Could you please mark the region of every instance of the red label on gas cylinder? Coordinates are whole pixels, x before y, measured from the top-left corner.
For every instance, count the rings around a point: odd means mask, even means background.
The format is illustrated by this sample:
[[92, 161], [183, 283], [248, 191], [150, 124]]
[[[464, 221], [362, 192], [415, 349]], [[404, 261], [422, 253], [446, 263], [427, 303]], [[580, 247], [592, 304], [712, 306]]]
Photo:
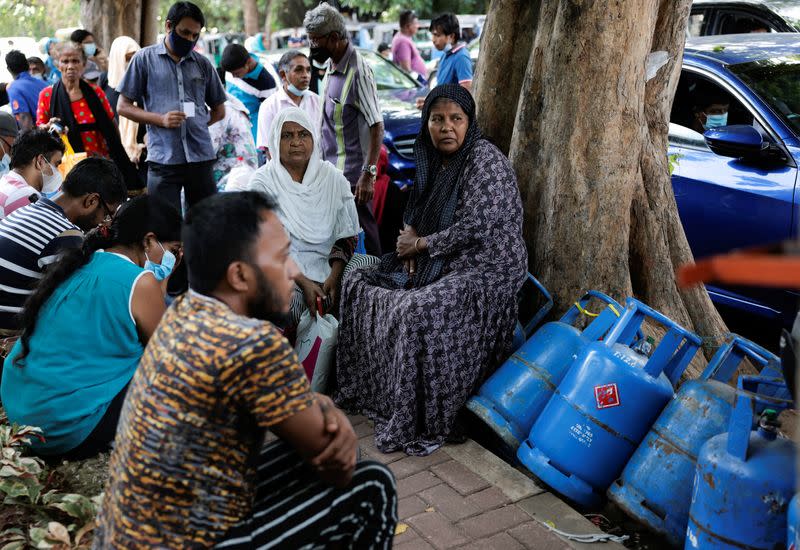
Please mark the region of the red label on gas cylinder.
[[618, 406], [621, 404], [618, 389], [615, 383], [596, 386], [594, 389], [597, 408], [601, 409]]

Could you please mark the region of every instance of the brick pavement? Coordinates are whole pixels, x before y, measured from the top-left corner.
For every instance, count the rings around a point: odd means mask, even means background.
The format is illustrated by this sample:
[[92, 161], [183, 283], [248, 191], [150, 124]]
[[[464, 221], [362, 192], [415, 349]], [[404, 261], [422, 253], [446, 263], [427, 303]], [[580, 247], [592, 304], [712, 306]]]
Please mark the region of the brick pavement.
[[[457, 548], [496, 549], [500, 550], [529, 549], [545, 550], [589, 547], [562, 540], [539, 522], [550, 521], [565, 531], [579, 533], [600, 532], [588, 520], [539, 486], [533, 481], [472, 441], [459, 445], [447, 445], [427, 457], [409, 457], [402, 453], [382, 454], [375, 446], [371, 423], [363, 416], [350, 416], [351, 421], [359, 437], [363, 457], [386, 463], [397, 478], [399, 502], [398, 509], [399, 521], [395, 544], [397, 550], [415, 550]], [[622, 549], [622, 545], [604, 544], [603, 549]]]

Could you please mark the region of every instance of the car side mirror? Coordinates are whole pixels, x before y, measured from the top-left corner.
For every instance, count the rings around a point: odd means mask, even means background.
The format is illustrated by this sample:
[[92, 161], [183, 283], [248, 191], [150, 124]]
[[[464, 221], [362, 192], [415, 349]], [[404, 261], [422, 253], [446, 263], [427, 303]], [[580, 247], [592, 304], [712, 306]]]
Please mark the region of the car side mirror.
[[707, 145], [717, 155], [729, 157], [749, 159], [761, 159], [768, 155], [771, 149], [769, 142], [764, 140], [758, 130], [749, 125], [730, 125], [706, 130], [703, 135]]

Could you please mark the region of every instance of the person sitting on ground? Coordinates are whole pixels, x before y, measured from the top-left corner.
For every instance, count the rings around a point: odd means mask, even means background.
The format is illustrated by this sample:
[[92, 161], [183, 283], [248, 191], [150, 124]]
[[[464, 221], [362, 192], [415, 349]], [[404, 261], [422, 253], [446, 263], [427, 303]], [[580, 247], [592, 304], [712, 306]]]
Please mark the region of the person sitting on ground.
[[[251, 122], [248, 110], [245, 105], [230, 93], [226, 91], [225, 114], [223, 119], [209, 126], [209, 132], [213, 146], [216, 152], [216, 160], [213, 167], [213, 177], [219, 191], [225, 190], [232, 172], [236, 179], [247, 181], [258, 166], [258, 154], [251, 130]], [[221, 81], [225, 84], [225, 69], [217, 68]]]
[[20, 208], [11, 216], [0, 220], [0, 335], [15, 335], [20, 325], [17, 316], [21, 311], [26, 298], [42, 277], [45, 268], [57, 260], [64, 250], [82, 247], [84, 232], [104, 223], [110, 223], [113, 214], [125, 197], [125, 187], [115, 166], [110, 160], [98, 158], [89, 158], [80, 162], [69, 172], [62, 185], [61, 192], [51, 200], [43, 197], [33, 204]]
[[[202, 201], [188, 212], [183, 234], [190, 289], [169, 308], [147, 346], [125, 400], [109, 467], [109, 477], [94, 534], [94, 548], [189, 548], [218, 546], [232, 549], [324, 547], [335, 543], [345, 548], [391, 548], [395, 528], [397, 495], [393, 477], [387, 466], [374, 462], [357, 462], [358, 442], [348, 419], [326, 397], [311, 392], [305, 373], [290, 345], [269, 320], [287, 314], [298, 269], [289, 255], [290, 242], [275, 213], [275, 204], [262, 194], [247, 191], [218, 194]], [[267, 429], [280, 438], [263, 446]]]
[[26, 56], [18, 50], [11, 50], [5, 57], [7, 68], [14, 80], [8, 84], [6, 89], [12, 109], [21, 131], [27, 131], [34, 128], [38, 100], [41, 90], [47, 86], [43, 81], [33, 78], [30, 72], [30, 67]]
[[244, 104], [250, 114], [250, 118], [252, 125], [252, 136], [255, 141], [257, 136], [258, 116], [260, 104], [277, 91], [277, 83], [267, 69], [260, 63], [255, 55], [251, 54], [240, 44], [228, 44], [222, 54], [220, 66], [231, 75], [226, 81], [226, 91]]
[[161, 282], [168, 277], [180, 253], [181, 217], [174, 207], [149, 196], [140, 196], [122, 205], [112, 223], [88, 234], [82, 248], [68, 252], [50, 268], [26, 303], [21, 318], [22, 336], [5, 360], [0, 394], [9, 421], [43, 428], [45, 442], [33, 442], [33, 451], [44, 456], [58, 456], [72, 460], [85, 459], [107, 450], [115, 435], [120, 411], [128, 386], [146, 345], [165, 310], [164, 291]]
[[139, 187], [138, 176], [122, 144], [117, 126], [114, 120], [115, 115], [103, 91], [97, 86], [81, 79], [86, 61], [85, 49], [76, 43], [65, 43], [59, 47], [59, 63], [62, 75], [61, 80], [45, 88], [40, 92], [37, 119], [37, 125], [46, 125], [53, 119], [57, 119], [66, 127], [70, 144], [75, 152], [85, 152], [90, 156], [100, 156], [112, 159], [122, 173], [127, 186], [134, 189]]
[[280, 111], [288, 107], [298, 107], [304, 111], [317, 128], [320, 117], [320, 97], [309, 89], [311, 78], [311, 65], [307, 56], [298, 50], [288, 50], [279, 60], [278, 67], [281, 80], [281, 86], [277, 92], [265, 100], [259, 108], [258, 117], [257, 147], [265, 153], [267, 160], [271, 157], [268, 149], [273, 121]]
[[475, 104], [469, 92], [457, 84], [434, 87], [425, 101], [421, 127], [414, 146], [418, 169], [404, 217], [406, 226], [397, 240], [396, 253], [384, 255], [378, 267], [357, 269], [344, 279], [341, 297], [341, 319], [338, 344], [335, 401], [347, 410], [359, 412], [375, 420], [376, 446], [383, 452], [402, 450], [411, 455], [428, 455], [450, 438], [458, 439], [457, 413], [487, 375], [506, 357], [511, 345], [517, 314], [516, 296], [526, 276], [527, 255], [522, 235], [522, 206], [514, 172], [507, 158], [482, 135], [475, 120]]
[[[11, 155], [11, 149], [19, 134], [18, 126], [15, 117], [11, 114], [0, 110], [0, 177], [5, 175], [10, 171]], [[3, 86], [0, 83], [0, 88]]]
[[317, 298], [322, 299], [331, 310], [336, 303], [345, 266], [352, 258], [359, 229], [358, 216], [349, 183], [341, 171], [328, 161], [321, 160], [317, 145], [318, 135], [313, 124], [306, 113], [297, 107], [288, 107], [281, 111], [273, 122], [270, 149], [274, 155], [270, 162], [256, 171], [251, 180], [250, 189], [265, 193], [276, 200], [278, 205], [277, 214], [289, 235], [291, 243], [290, 255], [299, 268], [290, 316], [290, 326], [296, 325], [305, 304], [313, 316], [317, 309]]
[[58, 169], [65, 149], [64, 142], [45, 130], [38, 129], [22, 133], [11, 147], [10, 171], [0, 178], [0, 220], [6, 217], [16, 210], [31, 203], [33, 198], [38, 199], [44, 193], [47, 197], [59, 190], [62, 182], [61, 175]]

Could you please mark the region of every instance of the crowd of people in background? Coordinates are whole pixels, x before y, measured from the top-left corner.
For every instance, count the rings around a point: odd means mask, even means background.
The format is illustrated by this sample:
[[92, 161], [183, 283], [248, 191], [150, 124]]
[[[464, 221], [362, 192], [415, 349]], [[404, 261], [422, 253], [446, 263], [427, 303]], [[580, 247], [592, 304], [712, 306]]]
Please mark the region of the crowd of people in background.
[[[468, 397], [508, 351], [526, 264], [520, 197], [509, 161], [479, 132], [471, 93], [472, 67], [455, 14], [441, 14], [430, 22], [434, 48], [442, 52], [436, 87], [417, 99], [422, 124], [413, 149], [418, 169], [396, 245], [382, 250], [373, 204], [385, 127], [374, 73], [349, 35], [343, 15], [325, 2], [304, 14], [308, 54], [292, 47], [271, 68], [241, 44], [226, 45], [217, 68], [195, 48], [207, 21], [198, 5], [180, 0], [165, 13], [164, 39], [143, 47], [127, 36], [115, 37], [107, 53], [88, 30], [76, 30], [66, 42], [47, 41], [45, 61], [11, 51], [4, 60], [15, 79], [6, 88], [14, 114], [0, 113], [0, 349], [4, 353], [0, 397], [10, 421], [42, 427], [46, 438], [31, 449], [49, 460], [82, 459], [112, 448], [108, 483], [95, 537], [95, 548], [141, 546], [297, 547], [341, 540], [355, 547], [390, 547], [397, 519], [397, 495], [392, 474], [382, 463], [358, 460], [358, 441], [341, 406], [375, 420], [377, 448], [422, 456], [461, 436], [457, 415]], [[337, 316], [340, 326], [335, 383], [325, 394], [314, 393], [290, 341], [303, 313]], [[428, 79], [427, 68], [413, 39], [420, 25], [415, 12], [405, 10], [393, 40], [378, 49], [415, 78]]]

